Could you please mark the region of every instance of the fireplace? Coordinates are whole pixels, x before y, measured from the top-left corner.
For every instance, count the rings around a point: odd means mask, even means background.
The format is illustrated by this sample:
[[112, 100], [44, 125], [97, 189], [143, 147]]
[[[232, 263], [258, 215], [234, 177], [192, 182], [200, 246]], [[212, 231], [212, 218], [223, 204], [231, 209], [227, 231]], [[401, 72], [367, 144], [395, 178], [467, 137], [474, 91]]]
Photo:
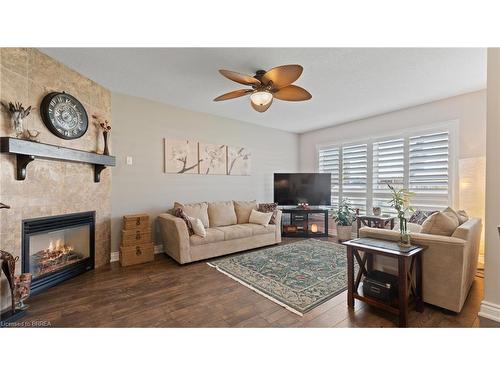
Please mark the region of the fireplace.
[[32, 295], [93, 268], [94, 264], [95, 244], [95, 211], [79, 213], [23, 220], [22, 225], [22, 272], [31, 272], [33, 276], [32, 285]]

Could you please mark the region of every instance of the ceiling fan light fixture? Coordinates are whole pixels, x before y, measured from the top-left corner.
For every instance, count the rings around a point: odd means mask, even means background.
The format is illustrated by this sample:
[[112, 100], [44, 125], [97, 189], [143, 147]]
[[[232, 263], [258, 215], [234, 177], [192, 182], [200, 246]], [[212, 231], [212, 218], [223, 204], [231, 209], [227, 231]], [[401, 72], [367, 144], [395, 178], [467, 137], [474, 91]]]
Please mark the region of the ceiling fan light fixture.
[[263, 90], [261, 91], [257, 91], [251, 94], [250, 99], [255, 106], [260, 107], [265, 107], [272, 101], [273, 97], [273, 96], [270, 92]]
[[311, 94], [306, 90], [298, 86], [291, 84], [299, 78], [303, 70], [302, 66], [295, 64], [284, 65], [273, 68], [267, 71], [262, 70], [258, 70], [254, 76], [239, 73], [227, 70], [218, 70], [223, 76], [233, 81], [244, 85], [251, 86], [251, 88], [235, 90], [216, 97], [214, 101], [218, 102], [250, 95], [250, 103], [252, 108], [258, 112], [265, 112], [271, 105], [274, 99], [285, 101], [291, 101], [295, 102], [308, 100], [312, 98]]

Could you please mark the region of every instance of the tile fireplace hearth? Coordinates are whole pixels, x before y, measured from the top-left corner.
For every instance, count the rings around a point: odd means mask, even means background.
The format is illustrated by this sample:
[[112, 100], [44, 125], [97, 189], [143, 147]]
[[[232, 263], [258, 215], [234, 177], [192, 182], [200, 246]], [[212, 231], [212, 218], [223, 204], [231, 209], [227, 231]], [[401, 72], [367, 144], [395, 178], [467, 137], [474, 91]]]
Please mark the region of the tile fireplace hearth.
[[32, 289], [32, 294], [35, 294], [70, 278], [94, 268], [95, 244], [95, 211], [86, 212], [55, 216], [23, 220], [22, 225], [22, 273], [29, 272], [33, 274]]

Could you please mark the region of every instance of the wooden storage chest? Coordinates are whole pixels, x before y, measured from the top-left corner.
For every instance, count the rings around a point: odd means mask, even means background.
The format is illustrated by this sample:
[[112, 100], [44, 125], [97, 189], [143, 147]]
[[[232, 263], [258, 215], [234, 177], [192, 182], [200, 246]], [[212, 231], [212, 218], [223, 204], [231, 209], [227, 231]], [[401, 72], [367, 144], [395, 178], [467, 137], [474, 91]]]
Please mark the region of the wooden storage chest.
[[125, 215], [123, 218], [123, 229], [127, 230], [138, 229], [145, 230], [149, 230], [150, 229], [149, 222], [149, 216], [146, 214], [137, 214], [133, 215]]
[[153, 261], [154, 259], [154, 246], [152, 240], [152, 236], [149, 218], [149, 216], [145, 214], [136, 214], [134, 215], [127, 215], [123, 217], [123, 224], [121, 244], [119, 256], [120, 266], [127, 266]]
[[134, 246], [120, 247], [120, 266], [127, 266], [149, 262], [154, 261], [154, 247], [152, 243], [146, 244], [140, 244]]

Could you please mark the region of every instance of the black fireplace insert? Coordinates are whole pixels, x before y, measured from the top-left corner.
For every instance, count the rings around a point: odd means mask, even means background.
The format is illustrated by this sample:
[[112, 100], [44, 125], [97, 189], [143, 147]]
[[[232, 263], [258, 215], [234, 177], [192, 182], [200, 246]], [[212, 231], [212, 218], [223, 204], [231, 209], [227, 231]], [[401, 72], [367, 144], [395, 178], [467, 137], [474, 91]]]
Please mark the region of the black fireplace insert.
[[22, 220], [22, 273], [30, 272], [33, 276], [31, 293], [35, 294], [82, 273], [94, 268], [95, 246], [95, 211]]

